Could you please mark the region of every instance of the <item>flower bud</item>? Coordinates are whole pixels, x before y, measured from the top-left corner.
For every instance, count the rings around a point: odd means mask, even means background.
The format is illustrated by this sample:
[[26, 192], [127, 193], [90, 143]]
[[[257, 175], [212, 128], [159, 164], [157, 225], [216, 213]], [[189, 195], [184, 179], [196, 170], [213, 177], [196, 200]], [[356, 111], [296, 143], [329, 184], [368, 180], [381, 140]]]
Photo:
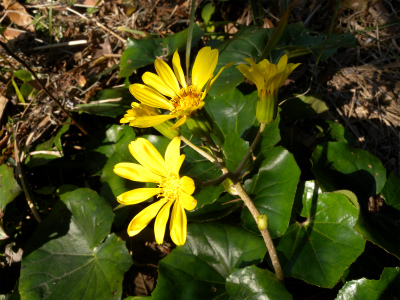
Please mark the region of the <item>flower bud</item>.
[[260, 231], [266, 230], [268, 227], [268, 219], [266, 215], [264, 214], [260, 214], [262, 215], [257, 216], [257, 225]]

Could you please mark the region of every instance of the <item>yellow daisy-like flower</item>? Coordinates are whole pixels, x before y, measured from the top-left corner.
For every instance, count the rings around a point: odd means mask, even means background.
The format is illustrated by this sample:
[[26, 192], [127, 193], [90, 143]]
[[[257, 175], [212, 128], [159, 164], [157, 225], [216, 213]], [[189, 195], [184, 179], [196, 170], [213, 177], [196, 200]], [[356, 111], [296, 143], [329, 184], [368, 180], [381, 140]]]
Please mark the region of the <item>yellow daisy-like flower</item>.
[[277, 109], [277, 97], [279, 88], [283, 85], [288, 77], [299, 64], [287, 63], [288, 59], [287, 55], [283, 55], [277, 64], [272, 64], [266, 58], [257, 64], [250, 58], [246, 58], [244, 59], [250, 66], [243, 64], [238, 65], [237, 68], [245, 77], [256, 85], [258, 92], [258, 98], [256, 115], [259, 122], [270, 123], [276, 117]]
[[133, 96], [143, 104], [156, 108], [164, 109], [170, 111], [170, 113], [155, 116], [137, 117], [129, 125], [139, 127], [152, 127], [170, 119], [177, 118], [179, 119], [171, 129], [177, 128], [185, 123], [187, 118], [204, 106], [204, 99], [210, 88], [222, 71], [224, 69], [233, 64], [229, 64], [221, 69], [216, 76], [212, 76], [218, 62], [218, 49], [213, 50], [209, 47], [204, 47], [199, 51], [192, 69], [192, 73], [191, 84], [186, 82], [179, 56], [178, 51], [175, 51], [172, 62], [173, 70], [162, 59], [156, 59], [154, 64], [157, 74], [149, 72], [144, 73], [142, 79], [145, 84], [132, 84], [129, 89]]
[[128, 227], [128, 232], [129, 236], [133, 236], [137, 234], [146, 227], [151, 220], [156, 217], [154, 228], [156, 241], [159, 245], [163, 243], [166, 226], [169, 217], [171, 205], [173, 205], [170, 224], [170, 234], [174, 243], [178, 245], [182, 245], [186, 242], [187, 228], [187, 220], [185, 210], [191, 210], [196, 207], [197, 201], [191, 196], [196, 188], [193, 180], [187, 176], [179, 177], [179, 171], [186, 155], [180, 155], [180, 138], [174, 137], [168, 146], [165, 153], [165, 160], [153, 145], [145, 139], [140, 138], [130, 143], [129, 148], [130, 152], [139, 163], [120, 163], [114, 166], [114, 172], [121, 177], [135, 181], [142, 182], [150, 182], [157, 183], [159, 187], [153, 188], [140, 188], [129, 191], [122, 194], [117, 197], [118, 202], [125, 205], [130, 205], [140, 203], [152, 197], [157, 195], [158, 201], [150, 205], [135, 216], [130, 223]]
[[137, 102], [132, 102], [131, 107], [132, 105], [132, 109], [128, 110], [124, 116], [120, 121], [120, 123], [129, 123], [130, 126], [134, 126], [131, 124], [136, 124], [135, 120], [136, 120], [141, 117], [141, 123], [136, 125], [136, 127], [143, 128], [149, 127], [147, 123], [148, 117], [152, 117], [157, 116], [159, 115], [158, 111], [154, 108], [143, 104], [135, 103]]

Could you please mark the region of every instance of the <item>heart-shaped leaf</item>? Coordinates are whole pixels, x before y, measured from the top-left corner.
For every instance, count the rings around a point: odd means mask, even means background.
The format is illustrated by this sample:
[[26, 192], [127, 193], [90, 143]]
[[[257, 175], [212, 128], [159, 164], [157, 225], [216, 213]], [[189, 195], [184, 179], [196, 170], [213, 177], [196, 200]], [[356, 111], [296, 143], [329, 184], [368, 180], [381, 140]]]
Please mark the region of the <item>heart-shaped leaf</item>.
[[234, 172], [243, 158], [247, 152], [249, 148], [249, 143], [241, 138], [237, 132], [229, 131], [226, 135], [224, 144], [222, 148], [225, 159], [226, 167], [232, 172]]
[[235, 269], [232, 273], [226, 280], [226, 289], [232, 300], [257, 300], [261, 299], [276, 300], [289, 300], [293, 299], [291, 294], [286, 290], [284, 286], [277, 278], [275, 274], [265, 269], [260, 269], [253, 265], [242, 269]]
[[[252, 179], [245, 181], [245, 188], [249, 195], [261, 214], [266, 214], [269, 221], [269, 230], [272, 237], [279, 237], [285, 232], [289, 224], [293, 203], [297, 185], [300, 175], [300, 171], [296, 163], [292, 154], [282, 147], [274, 147], [263, 152], [265, 158], [261, 165], [258, 173]], [[254, 232], [259, 233], [257, 225], [254, 219], [246, 207], [242, 212], [242, 221], [244, 226]]]
[[[357, 220], [358, 214], [357, 208], [341, 193], [325, 193], [323, 194], [313, 193], [313, 195], [303, 197], [301, 215], [308, 219], [302, 223], [297, 222], [291, 225], [286, 232], [281, 238], [277, 247], [285, 275], [301, 279], [311, 284], [319, 286], [332, 288], [340, 278], [347, 267], [364, 251], [365, 241], [353, 228]], [[310, 194], [308, 189], [304, 192]]]
[[259, 263], [266, 253], [266, 248], [262, 239], [241, 227], [232, 225], [213, 223], [196, 223], [188, 225], [188, 235], [185, 245], [174, 249], [170, 254], [160, 261], [158, 282], [156, 288], [153, 292], [153, 300], [178, 300], [180, 299], [185, 300], [189, 299], [193, 300], [216, 299], [221, 300], [230, 298], [225, 288], [225, 279], [233, 272], [235, 268], [240, 268]]
[[76, 299], [121, 299], [122, 291], [122, 282], [124, 274], [132, 264], [131, 258], [126, 248], [125, 243], [113, 234], [108, 235], [113, 218], [113, 214], [110, 206], [105, 200], [92, 190], [84, 188], [60, 195], [61, 201], [57, 202], [52, 211], [39, 226], [29, 242], [22, 261], [21, 273], [19, 288], [22, 300], [32, 300], [47, 299], [51, 300]]
[[391, 172], [382, 190], [382, 194], [387, 204], [397, 209], [398, 210], [400, 210], [400, 179], [396, 176], [394, 172]]

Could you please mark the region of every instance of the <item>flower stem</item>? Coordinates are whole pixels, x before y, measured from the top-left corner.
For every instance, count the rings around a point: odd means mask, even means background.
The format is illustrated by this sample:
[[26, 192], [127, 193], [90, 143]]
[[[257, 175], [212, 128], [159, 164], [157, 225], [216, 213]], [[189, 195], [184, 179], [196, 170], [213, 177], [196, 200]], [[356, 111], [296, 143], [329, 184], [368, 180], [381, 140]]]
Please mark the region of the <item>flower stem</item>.
[[190, 142], [189, 140], [182, 135], [179, 135], [179, 138], [186, 144], [197, 152], [204, 157], [217, 166], [219, 166], [219, 165], [216, 158], [199, 147]]
[[[266, 230], [260, 230], [261, 233], [268, 250], [272, 263], [274, 269], [277, 277], [282, 283], [284, 280], [283, 272], [280, 264], [274, 244], [269, 232], [267, 228]], [[234, 184], [236, 191], [247, 207], [257, 223], [257, 219], [260, 214], [258, 210], [248, 195], [239, 181], [236, 181]]]
[[254, 140], [249, 149], [240, 163], [236, 169], [234, 173], [235, 176], [239, 176], [239, 175], [241, 171], [244, 167], [250, 156], [253, 152], [255, 148], [260, 140], [263, 132], [266, 126], [266, 123], [260, 123], [260, 127], [258, 132]]

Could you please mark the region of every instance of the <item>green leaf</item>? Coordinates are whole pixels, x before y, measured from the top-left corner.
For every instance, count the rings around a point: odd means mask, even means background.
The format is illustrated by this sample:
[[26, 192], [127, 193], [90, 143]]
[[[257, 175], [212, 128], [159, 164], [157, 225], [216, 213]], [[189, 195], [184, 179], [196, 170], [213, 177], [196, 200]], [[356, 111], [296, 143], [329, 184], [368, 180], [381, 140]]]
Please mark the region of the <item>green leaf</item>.
[[328, 193], [320, 194], [316, 193], [312, 196], [303, 197], [303, 203], [302, 216], [308, 219], [302, 223], [296, 222], [289, 227], [287, 231], [281, 238], [277, 246], [277, 250], [282, 264], [285, 275], [301, 279], [307, 282], [318, 286], [331, 288], [335, 285], [349, 265], [364, 251], [365, 241], [353, 228], [358, 218], [358, 211], [342, 193]]
[[222, 139], [224, 139], [226, 134], [231, 131], [238, 133], [239, 137], [244, 137], [246, 131], [251, 128], [255, 120], [255, 107], [257, 96], [257, 91], [255, 91], [250, 94], [245, 95], [237, 89], [233, 89], [230, 93], [224, 94], [223, 96], [219, 96], [214, 99], [206, 98], [206, 110], [214, 121], [214, 125], [216, 128]]
[[312, 170], [319, 184], [324, 191], [334, 191], [340, 189], [347, 189], [353, 191], [357, 196], [361, 205], [366, 202], [368, 198], [380, 192], [386, 181], [386, 171], [379, 159], [365, 150], [353, 148], [345, 142], [329, 142], [318, 146], [314, 152], [312, 158], [313, 167]]
[[322, 139], [325, 141], [330, 141], [345, 142], [349, 144], [351, 146], [355, 146], [357, 141], [349, 130], [341, 124], [333, 121], [327, 120], [323, 120], [321, 121], [317, 121], [316, 125], [317, 127], [321, 132], [318, 136], [318, 138]]
[[261, 299], [276, 300], [289, 300], [293, 299], [291, 294], [286, 290], [284, 286], [277, 278], [275, 274], [265, 269], [260, 269], [253, 265], [242, 269], [235, 269], [232, 273], [226, 280], [226, 289], [232, 300], [257, 300]]
[[357, 280], [350, 281], [345, 284], [338, 293], [337, 300], [365, 299], [371, 300], [390, 299], [394, 300], [398, 298], [399, 294], [400, 278], [400, 267], [394, 268], [385, 268], [381, 275], [380, 280], [371, 280], [364, 278]]
[[275, 120], [271, 123], [266, 125], [266, 126], [263, 133], [262, 134], [261, 147], [261, 151], [263, 152], [272, 147], [276, 145], [281, 139], [279, 127], [280, 119], [280, 114], [278, 114]]
[[86, 144], [85, 149], [85, 167], [91, 175], [98, 175], [101, 171], [105, 164], [108, 158], [112, 156], [116, 152], [123, 148], [128, 148], [129, 143], [135, 140], [136, 136], [133, 128], [125, 125], [110, 125], [105, 128], [100, 128], [93, 136], [90, 141]]
[[293, 95], [293, 99], [292, 97], [280, 105], [282, 109], [282, 114], [289, 116], [296, 119], [301, 119], [310, 118], [318, 114], [320, 114], [328, 110], [329, 110], [325, 102], [320, 95]]
[[44, 165], [55, 159], [59, 158], [64, 156], [63, 149], [61, 142], [61, 136], [66, 132], [67, 132], [70, 126], [69, 124], [65, 124], [58, 130], [57, 134], [52, 137], [48, 140], [35, 146], [34, 149], [30, 149], [30, 154], [25, 161], [26, 165], [31, 168], [38, 166]]
[[234, 172], [243, 158], [247, 152], [249, 148], [249, 143], [240, 138], [239, 134], [237, 132], [229, 131], [225, 137], [225, 141], [222, 148], [223, 153], [226, 159], [225, 160], [226, 165], [230, 172]]
[[230, 299], [225, 288], [225, 281], [227, 277], [231, 275], [235, 268], [242, 268], [250, 265], [257, 264], [262, 260], [266, 252], [266, 248], [263, 240], [250, 232], [238, 226], [225, 224], [213, 223], [196, 223], [188, 225], [188, 233], [187, 240], [184, 246], [177, 247], [167, 256], [160, 261], [159, 266], [159, 274], [157, 286], [152, 295], [154, 300], [181, 300], [202, 300], [207, 299], [211, 300], [216, 299], [221, 300], [226, 299]]
[[121, 299], [122, 291], [122, 282], [124, 274], [132, 264], [131, 258], [126, 248], [124, 241], [112, 234], [108, 235], [110, 231], [113, 218], [113, 214], [110, 207], [105, 200], [92, 190], [84, 188], [62, 194], [50, 213], [43, 221], [29, 241], [22, 262], [21, 273], [19, 288], [22, 300], [33, 300], [46, 299], [50, 300], [77, 299]]
[[[244, 186], [246, 190], [261, 214], [266, 214], [269, 221], [269, 230], [272, 237], [278, 237], [284, 234], [289, 224], [293, 203], [297, 185], [300, 175], [300, 171], [296, 163], [292, 154], [282, 147], [274, 147], [263, 152], [265, 158], [261, 165], [258, 173], [251, 179], [246, 181]], [[254, 232], [259, 233], [258, 226], [247, 208], [242, 211], [242, 221], [244, 226]]]
[[188, 221], [200, 222], [214, 220], [222, 218], [231, 213], [237, 209], [241, 206], [243, 202], [239, 199], [234, 197], [229, 194], [219, 197], [224, 190], [225, 189], [221, 185], [216, 187], [214, 186], [210, 186], [202, 189], [199, 195], [192, 195], [198, 202], [198, 203], [195, 209], [191, 211], [187, 211], [187, 215]]
[[130, 93], [128, 87], [118, 87], [120, 88], [108, 89], [103, 89], [99, 92], [98, 92], [93, 100], [86, 104], [80, 104], [74, 107], [74, 110], [85, 112], [91, 114], [102, 116], [115, 117], [121, 117], [125, 114], [127, 110], [131, 108], [131, 104], [135, 99]]
[[9, 167], [5, 164], [4, 164], [0, 166], [0, 211], [3, 211], [7, 204], [14, 200], [20, 193], [21, 189], [14, 177], [14, 168]]
[[215, 11], [215, 4], [213, 3], [207, 3], [203, 8], [201, 14], [201, 16], [205, 24], [208, 24], [211, 18], [211, 17]]
[[32, 80], [32, 76], [30, 72], [26, 70], [18, 70], [14, 72], [14, 75], [20, 79], [25, 82], [28, 82]]
[[[170, 56], [178, 49], [179, 51], [185, 49], [188, 32], [188, 28], [180, 32], [164, 38], [156, 38], [136, 40], [132, 38], [128, 38], [126, 48], [122, 54], [121, 60], [119, 77], [127, 77], [131, 76], [134, 70], [154, 63], [155, 59], [161, 57], [166, 57]], [[192, 41], [192, 46], [196, 45], [204, 33], [204, 32], [194, 23]]]
[[385, 200], [388, 205], [392, 206], [398, 210], [400, 210], [400, 179], [396, 176], [394, 172], [391, 172], [388, 179], [385, 184], [381, 192]]

